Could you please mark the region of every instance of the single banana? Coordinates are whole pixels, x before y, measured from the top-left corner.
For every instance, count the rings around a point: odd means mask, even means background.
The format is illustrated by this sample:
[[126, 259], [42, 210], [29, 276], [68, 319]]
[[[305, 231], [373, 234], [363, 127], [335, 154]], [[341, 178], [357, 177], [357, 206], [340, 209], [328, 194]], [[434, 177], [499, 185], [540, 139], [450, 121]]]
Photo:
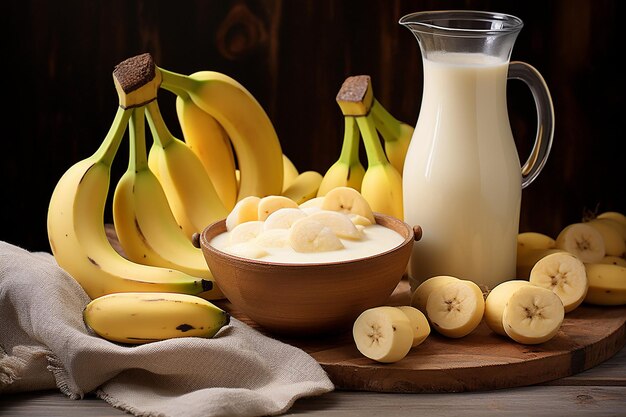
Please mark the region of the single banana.
[[595, 218], [584, 223], [596, 229], [601, 235], [604, 242], [605, 250], [606, 255], [613, 256], [622, 257], [622, 258], [626, 257], [626, 226], [613, 219], [605, 218]]
[[398, 120], [385, 109], [378, 100], [374, 98], [371, 110], [375, 123], [377, 129], [381, 134], [384, 140], [385, 152], [390, 162], [400, 174], [402, 174], [408, 148], [414, 132], [414, 127]]
[[589, 304], [604, 305], [622, 305], [626, 304], [626, 267], [617, 265], [596, 263], [587, 263], [585, 265], [589, 287], [587, 294], [584, 301]]
[[578, 307], [583, 301], [586, 295], [588, 288], [588, 282], [584, 264], [575, 255], [565, 252], [549, 254], [539, 260], [532, 269], [530, 275], [529, 282], [534, 285], [549, 289], [555, 293], [561, 299], [566, 313], [570, 312]]
[[231, 231], [238, 225], [245, 222], [259, 220], [258, 213], [258, 208], [260, 200], [260, 197], [254, 196], [248, 196], [238, 201], [226, 217], [225, 223], [227, 231]]
[[413, 340], [412, 347], [415, 347], [419, 345], [424, 342], [429, 335], [431, 330], [427, 319], [425, 315], [419, 310], [414, 307], [410, 306], [400, 306], [396, 307], [407, 315], [411, 324], [413, 331]]
[[550, 249], [528, 249], [517, 252], [516, 269], [516, 279], [529, 279], [531, 270], [540, 259], [546, 256], [554, 253], [565, 252], [564, 250], [556, 248]]
[[328, 227], [322, 223], [308, 217], [295, 221], [289, 230], [288, 242], [296, 252], [304, 253], [313, 252], [323, 252], [337, 250], [344, 248], [343, 244], [337, 235]]
[[383, 363], [392, 363], [403, 359], [411, 349], [414, 338], [414, 333], [409, 319], [406, 314], [396, 307], [382, 306], [368, 309], [362, 312], [354, 322], [352, 333], [357, 349], [367, 358]]
[[359, 215], [364, 217], [369, 220], [374, 225], [376, 222], [372, 209], [367, 201], [360, 192], [351, 187], [341, 186], [332, 189], [323, 197], [319, 208], [326, 210], [336, 211], [347, 214]]
[[297, 168], [293, 162], [284, 154], [282, 155], [283, 167], [283, 177], [282, 192], [284, 192], [289, 186], [300, 174]]
[[159, 180], [167, 197], [173, 214], [183, 231], [190, 240], [194, 233], [200, 233], [210, 224], [227, 216], [228, 211], [220, 199], [212, 182], [199, 159], [184, 142], [174, 137], [168, 129], [162, 117], [157, 102], [153, 101], [146, 105], [148, 121], [154, 141], [149, 153], [149, 167]]
[[166, 196], [158, 180], [148, 167], [144, 122], [144, 107], [139, 107], [134, 110], [130, 123], [130, 155], [128, 168], [119, 181], [115, 190], [112, 207], [114, 224], [119, 243], [128, 259], [138, 263], [168, 268], [184, 272], [192, 276], [202, 278], [213, 283], [213, 289], [201, 295], [209, 299], [219, 299], [224, 297], [214, 280], [200, 249], [195, 247], [180, 228], [170, 209]]
[[355, 118], [351, 116], [344, 116], [344, 134], [341, 152], [338, 160], [326, 171], [320, 184], [317, 194], [318, 197], [326, 195], [332, 189], [338, 187], [349, 187], [359, 191], [361, 190], [361, 184], [366, 171], [359, 158], [359, 154], [360, 132]]
[[281, 195], [286, 197], [292, 200], [298, 204], [301, 204], [317, 196], [320, 185], [323, 179], [322, 175], [318, 171], [309, 170], [301, 173], [291, 181], [288, 187], [282, 191]]
[[484, 321], [491, 330], [496, 333], [503, 336], [507, 336], [503, 326], [502, 320], [504, 309], [513, 293], [522, 286], [532, 285], [528, 280], [510, 280], [501, 283], [494, 287], [488, 294], [485, 301]]
[[471, 281], [458, 279], [457, 281], [447, 283], [436, 288], [430, 293], [426, 303], [426, 314], [433, 329], [445, 336], [452, 338], [460, 338], [469, 334], [474, 331], [481, 321], [484, 313], [485, 304], [482, 291], [478, 285]]
[[236, 165], [232, 145], [226, 132], [215, 118], [197, 106], [189, 96], [181, 94], [176, 98], [176, 110], [184, 141], [198, 158], [204, 167], [215, 188], [217, 194], [227, 210], [231, 210], [237, 199], [238, 186], [235, 173]]
[[389, 215], [400, 219], [404, 218], [403, 209], [402, 177], [393, 165], [390, 164], [382, 148], [371, 114], [369, 115], [356, 118], [364, 141], [368, 162], [368, 166], [361, 185], [361, 194], [369, 203], [373, 211]]
[[603, 219], [603, 218], [607, 219], [611, 219], [614, 220], [623, 225], [626, 226], [626, 215], [620, 212], [612, 211], [607, 211], [597, 215], [597, 218]]
[[222, 73], [211, 71], [201, 71], [188, 76], [156, 67], [162, 78], [161, 87], [179, 96], [186, 95], [199, 107], [216, 119], [225, 130], [233, 145], [240, 176], [237, 201], [247, 196], [254, 195], [258, 197], [281, 194], [283, 183], [283, 171], [282, 150], [274, 126], [261, 105], [245, 87], [232, 78]]
[[552, 339], [558, 332], [563, 322], [565, 311], [560, 298], [553, 291], [534, 285], [526, 285], [519, 288], [510, 295], [502, 314], [502, 325], [507, 335], [516, 342], [523, 344], [540, 344]]
[[604, 241], [601, 234], [596, 229], [589, 225], [581, 222], [568, 225], [562, 229], [556, 239], [556, 247], [576, 255], [580, 260], [586, 263], [592, 263], [597, 262], [603, 258], [606, 254]]
[[415, 289], [412, 293], [410, 305], [425, 313], [426, 313], [426, 305], [428, 298], [434, 289], [451, 282], [457, 282], [458, 278], [450, 276], [434, 276], [420, 283], [415, 283]]
[[524, 251], [536, 249], [552, 249], [556, 247], [556, 241], [551, 237], [545, 234], [537, 232], [523, 232], [518, 234], [517, 239], [517, 247], [518, 255]]
[[626, 259], [620, 257], [614, 256], [605, 256], [603, 259], [598, 262], [599, 263], [609, 264], [623, 266], [621, 267], [626, 267]]
[[220, 329], [229, 324], [230, 318], [229, 314], [205, 299], [196, 296], [183, 294], [135, 292], [104, 295], [94, 299], [86, 307], [83, 312], [84, 323], [100, 336], [110, 341], [129, 344], [141, 344], [175, 338], [190, 337], [212, 338]]
[[109, 132], [99, 148], [92, 156], [75, 164], [65, 172], [56, 185], [50, 200], [47, 217], [48, 236], [52, 252], [60, 267], [69, 273], [83, 288], [92, 299], [110, 293], [135, 291], [172, 292], [195, 294], [212, 289], [212, 282], [173, 269], [142, 265], [126, 259], [112, 247], [107, 237], [104, 226], [104, 214], [110, 181], [110, 171], [112, 162], [123, 136], [132, 111], [119, 107]]

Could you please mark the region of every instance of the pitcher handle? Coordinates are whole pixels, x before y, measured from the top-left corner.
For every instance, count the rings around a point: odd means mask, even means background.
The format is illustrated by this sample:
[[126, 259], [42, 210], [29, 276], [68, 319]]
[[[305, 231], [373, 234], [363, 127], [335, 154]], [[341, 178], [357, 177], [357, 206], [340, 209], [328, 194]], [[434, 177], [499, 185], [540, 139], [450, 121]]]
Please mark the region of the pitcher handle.
[[521, 80], [530, 88], [537, 110], [537, 132], [535, 142], [528, 158], [522, 168], [522, 189], [532, 183], [542, 170], [546, 162], [552, 146], [554, 131], [554, 109], [550, 93], [545, 81], [539, 72], [532, 66], [524, 62], [514, 61], [509, 64], [508, 78]]

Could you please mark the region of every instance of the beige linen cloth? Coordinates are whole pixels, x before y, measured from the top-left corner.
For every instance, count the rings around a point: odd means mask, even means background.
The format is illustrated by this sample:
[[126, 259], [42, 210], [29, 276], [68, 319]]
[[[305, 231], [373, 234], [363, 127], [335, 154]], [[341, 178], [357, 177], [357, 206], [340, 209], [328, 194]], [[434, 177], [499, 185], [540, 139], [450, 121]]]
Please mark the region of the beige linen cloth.
[[0, 395], [15, 392], [57, 388], [74, 400], [92, 392], [112, 405], [138, 416], [252, 416], [277, 415], [286, 412], [298, 398], [319, 395], [333, 390], [334, 386], [320, 365], [304, 351], [263, 335], [235, 318], [212, 339], [180, 338], [131, 347], [109, 342], [96, 336], [87, 329], [82, 320], [82, 310], [90, 300], [77, 282], [61, 269], [50, 254], [43, 252], [33, 253], [0, 240]]

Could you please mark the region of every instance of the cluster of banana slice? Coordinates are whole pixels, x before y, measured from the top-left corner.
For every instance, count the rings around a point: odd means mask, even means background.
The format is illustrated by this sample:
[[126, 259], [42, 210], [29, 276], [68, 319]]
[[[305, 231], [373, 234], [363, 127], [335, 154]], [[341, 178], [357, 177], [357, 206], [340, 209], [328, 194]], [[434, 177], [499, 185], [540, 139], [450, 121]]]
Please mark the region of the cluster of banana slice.
[[349, 187], [336, 187], [323, 196], [308, 200], [301, 204], [282, 195], [274, 195], [262, 197], [250, 196], [239, 201], [225, 219], [227, 240], [226, 245], [216, 243], [215, 247], [220, 247], [233, 254], [251, 259], [263, 258], [268, 255], [269, 248], [283, 248], [288, 247], [299, 253], [329, 252], [344, 249], [344, 240], [359, 241], [365, 239], [364, 228], [376, 224], [373, 212], [368, 203], [358, 191]]
[[[556, 239], [539, 232], [526, 232], [518, 234], [518, 253], [517, 278], [502, 283], [484, 293], [474, 282], [451, 276], [434, 276], [418, 284], [412, 282], [410, 306], [395, 307], [385, 306], [365, 310], [353, 325], [353, 337], [359, 351], [366, 357], [381, 362], [395, 362], [405, 357], [411, 349], [424, 341], [432, 329], [448, 338], [461, 338], [473, 332], [482, 321], [495, 333], [519, 343], [531, 345], [544, 343], [556, 336], [567, 314], [584, 303], [600, 305], [626, 305], [626, 215], [611, 211], [564, 227]], [[419, 343], [410, 345], [407, 341], [411, 332]]]

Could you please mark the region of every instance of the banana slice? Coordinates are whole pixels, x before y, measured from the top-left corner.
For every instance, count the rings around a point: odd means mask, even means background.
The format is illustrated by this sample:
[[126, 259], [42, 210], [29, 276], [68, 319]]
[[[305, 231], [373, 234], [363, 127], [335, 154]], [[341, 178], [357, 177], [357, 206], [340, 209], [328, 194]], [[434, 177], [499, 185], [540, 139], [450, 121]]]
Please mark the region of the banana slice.
[[538, 344], [548, 341], [556, 335], [563, 321], [565, 312], [560, 298], [550, 290], [534, 285], [528, 285], [517, 289], [509, 298], [502, 315], [502, 324], [507, 335], [518, 343], [527, 344]]
[[426, 317], [421, 311], [411, 306], [400, 306], [396, 308], [398, 308], [407, 315], [411, 324], [413, 331], [413, 340], [412, 347], [415, 347], [422, 343], [429, 336], [430, 332], [430, 326]]
[[614, 256], [610, 256], [606, 255], [603, 259], [599, 261], [599, 263], [616, 265], [624, 267], [626, 267], [626, 259], [620, 257]]
[[596, 218], [585, 223], [596, 229], [602, 236], [604, 243], [606, 255], [622, 257], [626, 256], [626, 226], [624, 226], [615, 220], [606, 218], [602, 219]]
[[567, 226], [558, 234], [556, 241], [556, 247], [576, 255], [583, 263], [592, 263], [597, 262], [605, 256], [605, 248], [604, 241], [601, 234], [593, 227], [585, 223], [575, 223]]
[[481, 322], [484, 312], [485, 304], [482, 291], [478, 285], [471, 281], [458, 279], [456, 282], [450, 282], [434, 289], [429, 296], [426, 305], [426, 314], [432, 327], [439, 333], [447, 337], [456, 338], [464, 337], [473, 331]]
[[262, 258], [270, 254], [264, 249], [258, 245], [253, 241], [249, 241], [228, 246], [225, 250], [230, 253], [237, 256], [244, 258], [251, 259], [257, 259]]
[[352, 214], [352, 213], [348, 215], [349, 218], [352, 222], [354, 224], [357, 226], [368, 226], [372, 224], [369, 219], [363, 216], [356, 214]]
[[320, 252], [338, 250], [344, 248], [344, 246], [340, 239], [336, 236], [330, 228], [319, 222], [311, 219], [308, 216], [295, 222], [289, 230], [289, 243], [294, 250], [298, 252]]
[[335, 235], [341, 238], [356, 240], [362, 239], [363, 235], [346, 214], [340, 212], [327, 210], [321, 210], [307, 216], [311, 219], [319, 222], [331, 229]]
[[319, 197], [315, 197], [306, 201], [302, 203], [298, 206], [302, 209], [309, 208], [321, 208], [324, 199], [323, 195]]
[[287, 207], [289, 208], [281, 208], [275, 211], [268, 215], [264, 222], [264, 230], [275, 229], [289, 229], [295, 221], [296, 221], [307, 216], [305, 212], [299, 208]]
[[340, 186], [332, 189], [323, 197], [324, 199], [321, 206], [322, 209], [337, 211], [348, 214], [358, 214], [368, 219], [372, 224], [376, 223], [372, 210], [366, 199], [362, 196], [360, 192], [350, 187]]
[[529, 281], [523, 280], [510, 280], [499, 284], [490, 291], [485, 301], [485, 305], [484, 320], [488, 327], [494, 332], [503, 336], [507, 336], [502, 323], [502, 320], [504, 309], [512, 294], [518, 289], [523, 286], [533, 285]]
[[595, 264], [585, 264], [589, 288], [584, 301], [589, 304], [604, 305], [622, 305], [626, 304], [626, 267], [617, 265], [597, 263]]
[[289, 230], [282, 228], [278, 228], [274, 229], [270, 229], [264, 230], [256, 237], [254, 242], [258, 245], [265, 248], [279, 248], [288, 246], [289, 236]]
[[298, 204], [294, 201], [287, 197], [278, 195], [272, 195], [261, 198], [258, 204], [258, 208], [257, 212], [258, 220], [265, 221], [269, 215], [278, 210], [282, 208], [298, 208]]
[[[411, 297], [411, 305], [426, 314], [426, 306], [428, 298], [433, 290], [448, 283], [458, 281], [458, 278], [450, 276], [436, 276], [428, 279], [417, 285], [417, 286]], [[417, 284], [411, 284], [414, 286]]]
[[573, 254], [565, 252], [551, 254], [539, 260], [531, 270], [529, 281], [532, 284], [551, 290], [561, 299], [566, 313], [572, 311], [582, 303], [588, 290], [588, 284], [586, 272], [584, 264]]
[[359, 315], [353, 324], [353, 336], [357, 349], [365, 356], [373, 360], [384, 363], [396, 362], [404, 358], [411, 349], [414, 338], [413, 330], [409, 318], [399, 308], [388, 306], [381, 306], [366, 310]]
[[258, 220], [258, 206], [260, 198], [256, 196], [247, 196], [237, 202], [226, 218], [226, 225], [227, 231], [231, 231], [238, 225], [245, 222]]
[[263, 229], [263, 222], [259, 221], [250, 221], [241, 223], [234, 227], [229, 233], [229, 244], [237, 244], [247, 242], [252, 240], [256, 238]]

